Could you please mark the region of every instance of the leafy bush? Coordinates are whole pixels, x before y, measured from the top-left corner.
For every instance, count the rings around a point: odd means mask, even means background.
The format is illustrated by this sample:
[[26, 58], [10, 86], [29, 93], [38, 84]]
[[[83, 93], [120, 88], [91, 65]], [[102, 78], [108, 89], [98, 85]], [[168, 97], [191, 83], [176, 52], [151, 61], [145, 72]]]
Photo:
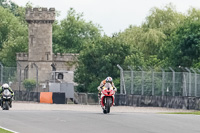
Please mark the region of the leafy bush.
[[27, 91], [32, 91], [36, 86], [36, 81], [32, 79], [27, 79], [23, 81], [23, 84]]

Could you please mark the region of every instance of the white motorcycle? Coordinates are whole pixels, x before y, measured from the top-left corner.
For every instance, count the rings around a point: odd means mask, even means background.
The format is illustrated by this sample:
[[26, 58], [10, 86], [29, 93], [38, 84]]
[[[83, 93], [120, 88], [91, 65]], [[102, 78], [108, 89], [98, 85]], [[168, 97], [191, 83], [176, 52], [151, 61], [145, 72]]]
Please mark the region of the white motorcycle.
[[12, 100], [12, 96], [10, 91], [8, 90], [10, 89], [5, 89], [2, 94], [1, 103], [2, 110], [9, 110], [9, 109], [11, 106]]

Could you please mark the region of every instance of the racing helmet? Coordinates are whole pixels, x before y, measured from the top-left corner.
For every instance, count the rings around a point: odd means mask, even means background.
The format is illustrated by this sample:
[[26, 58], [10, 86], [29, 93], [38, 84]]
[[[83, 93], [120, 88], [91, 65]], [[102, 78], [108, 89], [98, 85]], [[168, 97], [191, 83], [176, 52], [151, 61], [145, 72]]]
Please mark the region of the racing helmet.
[[9, 85], [6, 83], [1, 86], [4, 88], [9, 88]]
[[112, 77], [107, 77], [106, 79], [106, 83], [112, 83], [113, 81]]

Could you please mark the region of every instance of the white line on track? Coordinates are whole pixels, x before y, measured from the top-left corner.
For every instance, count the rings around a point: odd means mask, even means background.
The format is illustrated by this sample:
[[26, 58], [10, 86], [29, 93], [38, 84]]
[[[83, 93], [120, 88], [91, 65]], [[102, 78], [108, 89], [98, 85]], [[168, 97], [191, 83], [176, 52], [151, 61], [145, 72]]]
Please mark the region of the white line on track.
[[0, 128], [14, 133], [18, 133], [18, 132], [5, 128], [0, 126]]

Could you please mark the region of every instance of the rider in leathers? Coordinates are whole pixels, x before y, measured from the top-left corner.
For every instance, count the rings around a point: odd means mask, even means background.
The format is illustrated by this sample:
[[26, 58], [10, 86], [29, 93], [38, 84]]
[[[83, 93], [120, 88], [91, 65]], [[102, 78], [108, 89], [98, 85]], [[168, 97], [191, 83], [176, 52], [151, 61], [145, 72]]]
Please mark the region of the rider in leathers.
[[[2, 94], [4, 90], [4, 89], [8, 89], [11, 93], [12, 97], [14, 96], [14, 92], [13, 91], [9, 86], [9, 85], [5, 83], [6, 84], [3, 84], [0, 88], [0, 107], [2, 104]], [[11, 108], [12, 106], [12, 99], [11, 97], [10, 106]]]
[[105, 80], [101, 81], [100, 86], [99, 85], [97, 89], [99, 90], [98, 94], [99, 98], [101, 96], [101, 92], [103, 88], [103, 87], [106, 83], [110, 83], [112, 86], [114, 91], [115, 91], [116, 93], [117, 89], [114, 84], [113, 81], [112, 77], [107, 77]]

